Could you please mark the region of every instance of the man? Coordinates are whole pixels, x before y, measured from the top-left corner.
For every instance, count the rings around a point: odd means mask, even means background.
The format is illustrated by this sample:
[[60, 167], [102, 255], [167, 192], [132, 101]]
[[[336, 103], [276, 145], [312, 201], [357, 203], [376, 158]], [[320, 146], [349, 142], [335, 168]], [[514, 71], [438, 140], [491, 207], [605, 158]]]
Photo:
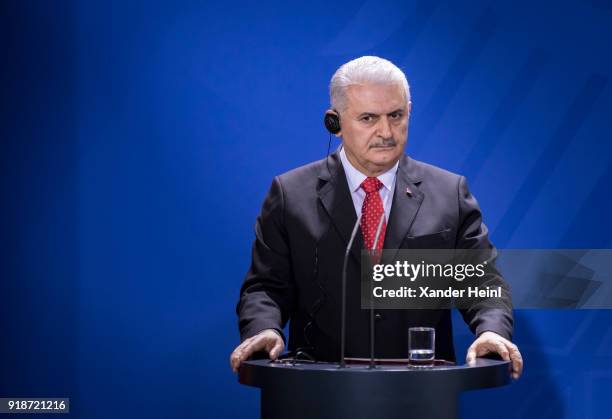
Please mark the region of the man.
[[[492, 249], [478, 204], [468, 190], [465, 178], [412, 159], [404, 154], [411, 106], [409, 85], [403, 72], [389, 61], [376, 57], [365, 56], [346, 63], [337, 70], [330, 83], [331, 110], [326, 114], [326, 127], [343, 139], [341, 149], [322, 160], [296, 169], [275, 178], [256, 223], [256, 238], [253, 246], [252, 263], [241, 290], [237, 311], [242, 342], [231, 354], [230, 363], [234, 371], [255, 352], [264, 351], [274, 360], [286, 347], [282, 329], [290, 318], [289, 349], [298, 354], [321, 361], [338, 361], [340, 354], [341, 276], [344, 253], [358, 215], [362, 215], [360, 229], [352, 249], [348, 264], [346, 356], [369, 357], [369, 310], [360, 309], [359, 248], [372, 248], [378, 219], [384, 218], [377, 248], [447, 248]], [[379, 310], [376, 314], [376, 358], [405, 358], [407, 354], [407, 330], [414, 326], [428, 326], [436, 328], [436, 357], [455, 361], [450, 310]], [[477, 338], [467, 352], [466, 363], [489, 353], [496, 353], [506, 360], [511, 360], [513, 377], [517, 379], [522, 371], [522, 359], [518, 348], [510, 341], [513, 329], [512, 305], [508, 299], [504, 308], [471, 307], [460, 311]], [[504, 285], [500, 276], [494, 278], [498, 285]]]

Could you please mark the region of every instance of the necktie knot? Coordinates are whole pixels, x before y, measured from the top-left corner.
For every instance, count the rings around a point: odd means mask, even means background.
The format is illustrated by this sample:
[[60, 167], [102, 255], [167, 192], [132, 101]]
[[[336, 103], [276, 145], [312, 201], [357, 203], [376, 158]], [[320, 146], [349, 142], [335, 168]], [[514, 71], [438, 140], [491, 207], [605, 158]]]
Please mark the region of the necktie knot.
[[361, 183], [361, 188], [368, 194], [375, 192], [378, 192], [383, 185], [382, 182], [375, 177], [368, 177]]

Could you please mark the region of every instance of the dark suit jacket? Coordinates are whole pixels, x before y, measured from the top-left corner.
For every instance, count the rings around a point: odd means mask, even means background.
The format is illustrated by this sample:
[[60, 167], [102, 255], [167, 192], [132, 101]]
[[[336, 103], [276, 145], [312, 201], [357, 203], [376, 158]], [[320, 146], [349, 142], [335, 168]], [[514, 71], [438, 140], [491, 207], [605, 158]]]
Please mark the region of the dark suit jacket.
[[[336, 361], [340, 356], [341, 275], [344, 253], [357, 218], [342, 164], [336, 151], [327, 158], [304, 166], [275, 177], [256, 222], [251, 266], [241, 289], [237, 310], [242, 341], [264, 329], [273, 328], [280, 332], [290, 319], [288, 350], [304, 349], [318, 361]], [[468, 190], [465, 178], [405, 156], [400, 159], [394, 194], [384, 244], [385, 249], [412, 248], [461, 248], [494, 249], [488, 238], [487, 228], [482, 222], [479, 206]], [[455, 361], [450, 310], [376, 310], [376, 358], [406, 358], [408, 353], [407, 328], [415, 326], [428, 326], [436, 328], [436, 357]], [[360, 287], [360, 251], [363, 246], [363, 238], [359, 233], [351, 250], [348, 266], [346, 357], [369, 357], [369, 310], [361, 310]], [[501, 309], [474, 307], [461, 310], [464, 319], [475, 335], [490, 330], [510, 339], [513, 329], [511, 302]], [[506, 285], [500, 275], [495, 275], [489, 285]], [[407, 187], [413, 192], [406, 194]]]

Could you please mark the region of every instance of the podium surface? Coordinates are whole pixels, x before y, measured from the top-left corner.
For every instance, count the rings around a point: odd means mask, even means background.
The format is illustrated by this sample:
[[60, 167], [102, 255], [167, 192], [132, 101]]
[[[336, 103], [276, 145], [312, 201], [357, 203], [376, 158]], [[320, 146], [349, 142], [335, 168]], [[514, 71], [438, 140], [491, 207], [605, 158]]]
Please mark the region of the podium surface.
[[428, 367], [414, 367], [394, 362], [385, 364], [384, 359], [373, 368], [366, 364], [350, 364], [340, 369], [337, 363], [306, 363], [276, 362], [268, 360], [255, 360], [242, 362], [239, 371], [239, 383], [261, 388], [261, 419], [292, 418], [375, 418], [379, 419], [400, 418], [448, 419], [457, 417], [457, 403], [459, 392], [501, 386], [510, 384], [510, 362], [478, 358], [473, 365], [439, 365]]

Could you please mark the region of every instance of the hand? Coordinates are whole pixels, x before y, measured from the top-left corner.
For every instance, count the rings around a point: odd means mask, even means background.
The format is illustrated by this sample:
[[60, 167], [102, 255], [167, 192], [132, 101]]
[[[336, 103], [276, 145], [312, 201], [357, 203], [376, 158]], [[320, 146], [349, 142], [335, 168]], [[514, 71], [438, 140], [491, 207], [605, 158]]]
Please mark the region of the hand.
[[523, 360], [518, 348], [515, 344], [495, 333], [490, 331], [486, 331], [479, 336], [472, 344], [468, 350], [466, 358], [466, 363], [471, 364], [475, 361], [476, 357], [481, 357], [489, 353], [498, 353], [505, 361], [511, 361], [512, 369], [512, 376], [515, 380], [519, 378], [522, 373], [523, 367]]
[[282, 338], [278, 333], [271, 329], [266, 329], [254, 336], [243, 341], [233, 352], [230, 357], [230, 364], [234, 373], [236, 373], [242, 361], [247, 360], [253, 353], [264, 350], [268, 353], [270, 359], [275, 360], [284, 349], [284, 342]]

